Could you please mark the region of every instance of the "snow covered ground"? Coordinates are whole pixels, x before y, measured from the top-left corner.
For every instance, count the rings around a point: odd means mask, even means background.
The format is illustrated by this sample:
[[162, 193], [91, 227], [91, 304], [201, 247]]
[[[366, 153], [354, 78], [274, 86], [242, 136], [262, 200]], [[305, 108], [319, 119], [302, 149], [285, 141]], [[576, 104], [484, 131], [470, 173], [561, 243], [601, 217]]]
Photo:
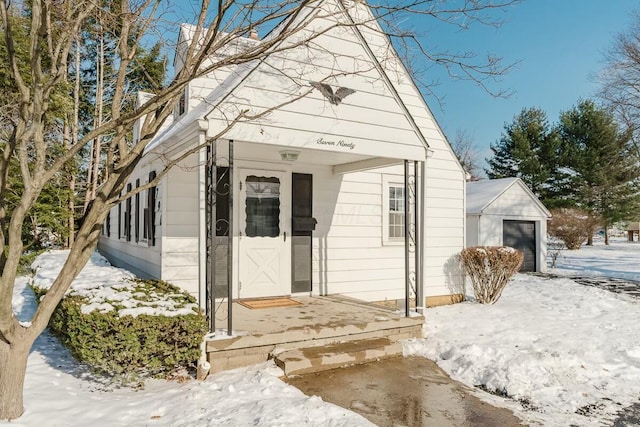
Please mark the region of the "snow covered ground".
[[[309, 426], [370, 426], [369, 422], [360, 416], [343, 408], [327, 403], [316, 397], [309, 397], [278, 379], [283, 372], [273, 364], [269, 363], [213, 375], [203, 382], [192, 381], [182, 384], [175, 382], [149, 381], [143, 390], [119, 389], [103, 383], [77, 364], [62, 345], [48, 333], [44, 333], [37, 341], [30, 356], [25, 384], [25, 412], [22, 417], [9, 423], [0, 421], [0, 425], [21, 426], [210, 426], [238, 426], [255, 425], [278, 426], [292, 425]], [[20, 278], [15, 286], [14, 309], [25, 321], [32, 314], [36, 303], [25, 278]], [[106, 280], [113, 275], [112, 267], [105, 267], [98, 262], [88, 264], [86, 276], [99, 280]]]
[[[508, 397], [479, 392], [479, 396], [497, 405], [509, 407], [526, 422], [548, 426], [587, 425], [607, 424], [618, 410], [637, 402], [640, 397], [640, 300], [577, 284], [568, 279], [549, 279], [519, 274], [507, 287], [501, 299], [491, 307], [470, 302], [427, 310], [425, 327], [427, 339], [407, 341], [404, 353], [423, 355], [434, 360], [455, 378], [470, 385], [479, 385]], [[270, 363], [213, 375], [203, 382], [178, 383], [158, 381], [149, 382], [143, 390], [115, 389], [93, 377], [74, 361], [55, 339], [45, 332], [38, 340], [30, 356], [25, 388], [25, 414], [18, 420], [0, 425], [21, 426], [147, 425], [152, 426], [190, 426], [289, 425], [358, 426], [371, 424], [358, 415], [314, 397], [308, 397], [279, 380], [280, 370]], [[559, 258], [556, 272], [585, 275], [606, 275], [640, 280], [640, 244], [615, 242], [609, 247], [598, 245], [564, 253]], [[36, 307], [25, 278], [17, 280], [13, 308], [27, 322]], [[113, 277], [113, 271], [99, 263], [91, 263], [87, 273], [94, 279]]]
[[575, 251], [561, 250], [556, 267], [552, 272], [565, 275], [580, 275], [613, 277], [640, 281], [640, 242], [630, 243], [623, 239], [613, 237], [608, 247], [603, 244], [602, 237], [595, 240], [593, 247], [583, 246], [581, 250]]
[[[483, 387], [509, 399], [484, 397], [497, 404], [509, 407], [526, 422], [548, 426], [581, 426], [610, 424], [618, 411], [640, 401], [640, 300], [595, 288], [579, 285], [569, 279], [548, 279], [518, 274], [505, 290], [501, 299], [493, 306], [484, 306], [471, 302], [428, 310], [425, 328], [427, 339], [406, 343], [405, 353], [425, 356], [435, 361], [454, 378], [469, 385]], [[579, 275], [602, 275], [640, 280], [640, 244], [617, 241], [608, 247], [601, 244], [576, 251], [566, 251], [558, 258], [558, 268], [552, 272]]]

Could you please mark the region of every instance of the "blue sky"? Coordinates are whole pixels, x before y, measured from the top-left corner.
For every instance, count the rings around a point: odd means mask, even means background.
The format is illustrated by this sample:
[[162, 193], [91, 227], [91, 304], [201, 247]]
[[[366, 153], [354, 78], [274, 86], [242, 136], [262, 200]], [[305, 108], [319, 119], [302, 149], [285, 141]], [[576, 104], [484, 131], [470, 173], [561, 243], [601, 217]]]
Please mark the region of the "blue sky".
[[[502, 57], [505, 63], [519, 63], [510, 72], [501, 78], [501, 82], [493, 85], [494, 89], [510, 90], [514, 92], [508, 99], [495, 98], [471, 82], [450, 79], [443, 70], [431, 68], [422, 72], [420, 79], [428, 81], [437, 80], [439, 84], [432, 89], [442, 101], [442, 106], [436, 98], [426, 95], [427, 101], [446, 135], [453, 142], [458, 130], [463, 131], [476, 143], [482, 163], [491, 155], [489, 144], [499, 139], [505, 123], [510, 122], [524, 107], [538, 107], [546, 111], [550, 122], [556, 122], [560, 112], [572, 108], [580, 98], [593, 98], [598, 88], [592, 77], [603, 68], [603, 56], [613, 44], [615, 36], [630, 27], [632, 10], [640, 11], [640, 0], [523, 0], [517, 4], [495, 12], [490, 16], [504, 20], [503, 26], [497, 28], [476, 24], [464, 32], [450, 25], [432, 25], [434, 21], [415, 17], [404, 23], [423, 35], [424, 43], [438, 51], [472, 51], [482, 55], [489, 53]], [[170, 15], [172, 21], [192, 21], [195, 15], [193, 1], [185, 2]], [[263, 36], [269, 30], [261, 27], [260, 31]], [[421, 69], [421, 63], [415, 67]]]
[[509, 63], [520, 61], [516, 68], [509, 72], [496, 87], [516, 91], [507, 99], [494, 98], [470, 82], [451, 80], [443, 74], [438, 74], [440, 84], [433, 90], [445, 101], [442, 109], [434, 98], [427, 96], [427, 100], [447, 136], [453, 141], [458, 130], [463, 130], [475, 141], [482, 160], [491, 155], [489, 144], [499, 139], [505, 122], [509, 122], [525, 107], [539, 107], [546, 111], [550, 122], [556, 122], [560, 112], [570, 109], [581, 98], [592, 98], [598, 89], [592, 77], [603, 67], [603, 55], [613, 44], [615, 36], [629, 27], [632, 10], [640, 11], [640, 3], [636, 0], [526, 0], [497, 14], [505, 23], [499, 28], [476, 26], [463, 32], [437, 28], [426, 40], [448, 50], [472, 50], [480, 54], [495, 53]]

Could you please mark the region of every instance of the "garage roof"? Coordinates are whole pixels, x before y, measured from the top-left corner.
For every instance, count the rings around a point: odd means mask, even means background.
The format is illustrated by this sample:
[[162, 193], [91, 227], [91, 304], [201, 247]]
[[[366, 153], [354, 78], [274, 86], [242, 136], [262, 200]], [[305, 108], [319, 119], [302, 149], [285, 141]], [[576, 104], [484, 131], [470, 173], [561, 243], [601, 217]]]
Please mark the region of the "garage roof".
[[549, 217], [552, 217], [549, 211], [522, 181], [520, 178], [505, 178], [489, 180], [484, 180], [466, 183], [466, 215], [480, 215], [497, 199], [511, 187], [514, 185], [520, 185], [543, 212]]

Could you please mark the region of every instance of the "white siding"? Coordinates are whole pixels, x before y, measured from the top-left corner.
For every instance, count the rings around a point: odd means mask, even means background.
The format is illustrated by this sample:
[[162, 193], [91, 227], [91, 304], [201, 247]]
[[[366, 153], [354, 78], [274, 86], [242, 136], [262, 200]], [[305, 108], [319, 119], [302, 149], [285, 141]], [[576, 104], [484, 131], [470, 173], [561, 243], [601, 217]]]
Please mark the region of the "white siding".
[[[398, 101], [397, 97], [377, 68], [377, 64], [362, 45], [353, 28], [339, 27], [330, 30], [308, 43], [271, 56], [245, 79], [240, 86], [230, 93], [211, 116], [211, 128], [214, 132], [222, 128], [244, 110], [254, 114], [260, 114], [275, 108], [266, 117], [237, 125], [224, 137], [234, 140], [333, 151], [346, 151], [355, 154], [422, 160], [425, 154], [422, 137]], [[339, 105], [332, 105], [318, 90], [311, 87], [311, 81], [322, 81], [331, 85], [334, 91], [340, 86], [356, 90]], [[296, 43], [298, 38], [320, 33], [335, 24], [336, 19], [344, 21], [344, 16], [331, 16], [326, 19], [316, 19], [304, 30], [294, 35], [283, 44]], [[349, 148], [319, 144], [319, 138], [332, 141], [344, 140]], [[322, 7], [339, 9], [327, 1]], [[291, 100], [306, 94], [302, 99]]]
[[481, 215], [479, 224], [480, 228], [480, 245], [493, 246], [499, 246], [503, 245], [503, 220], [534, 221], [536, 229], [536, 271], [542, 272], [546, 271], [547, 239], [547, 218], [539, 215], [533, 216], [521, 215], [490, 215]]
[[311, 167], [302, 169], [307, 173], [313, 173], [314, 193], [314, 215], [318, 221], [318, 225], [313, 235], [312, 265], [314, 294], [343, 294], [367, 300], [404, 299], [404, 247], [396, 245], [383, 245], [382, 202], [384, 195], [382, 173], [378, 171], [361, 172], [342, 175], [332, 175], [330, 167]]
[[464, 276], [459, 267], [458, 256], [465, 244], [465, 214], [464, 201], [465, 185], [464, 174], [452, 151], [450, 146], [441, 133], [424, 102], [421, 108], [409, 107], [422, 131], [433, 136], [427, 139], [433, 154], [426, 162], [425, 215], [424, 223], [425, 227], [424, 296], [436, 296], [463, 293]]
[[[478, 244], [485, 246], [497, 246], [502, 245], [503, 239], [503, 219], [506, 219], [501, 215], [490, 215], [481, 215], [479, 223], [480, 231], [479, 235], [480, 243]], [[519, 217], [511, 219], [524, 219]]]
[[475, 215], [468, 215], [466, 218], [466, 246], [470, 247], [479, 245], [478, 241], [479, 231], [479, 216]]
[[517, 182], [511, 186], [483, 211], [484, 214], [497, 215], [501, 215], [511, 218], [530, 217], [537, 218], [546, 216], [540, 209], [536, 203], [521, 185]]
[[[378, 170], [335, 176], [320, 168], [313, 169], [314, 179], [314, 214], [318, 220], [318, 226], [314, 236], [313, 260], [314, 286], [318, 286], [320, 293], [338, 293], [368, 300], [404, 299], [404, 244], [384, 244], [382, 218], [387, 213], [382, 210], [383, 198], [387, 196], [382, 177], [396, 176], [394, 181], [403, 182], [403, 172], [401, 167], [391, 167]], [[425, 296], [445, 295], [459, 292], [462, 285], [462, 275], [457, 265], [457, 255], [464, 246], [464, 219], [463, 206], [464, 182], [460, 173], [458, 187], [453, 193], [431, 184], [427, 176], [427, 189], [425, 235]], [[427, 163], [428, 177], [430, 171], [430, 158]], [[458, 164], [443, 162], [444, 167]], [[431, 196], [432, 191], [441, 197]]]
[[[156, 200], [156, 245], [152, 246], [142, 239], [142, 229], [139, 235], [140, 241], [136, 243], [133, 230], [131, 241], [126, 241], [124, 234], [118, 240], [118, 229], [120, 222], [117, 204], [111, 211], [111, 230], [110, 237], [102, 235], [98, 249], [115, 265], [128, 269], [140, 277], [157, 278], [175, 284], [195, 296], [198, 295], [199, 220], [198, 215], [198, 179], [196, 154], [170, 170], [157, 187]], [[134, 188], [136, 179], [140, 179], [141, 185], [148, 183], [148, 173], [153, 170], [161, 172], [163, 165], [154, 154], [148, 154], [129, 180]], [[146, 206], [146, 192], [141, 198], [141, 210]], [[143, 228], [143, 219], [140, 217], [140, 227]], [[135, 202], [131, 203], [135, 216]], [[125, 203], [121, 205], [123, 214]]]
[[112, 233], [112, 239], [102, 235], [98, 248], [101, 254], [105, 256], [112, 265], [127, 269], [139, 277], [144, 278], [152, 278], [159, 279], [161, 275], [159, 264], [160, 258], [160, 252], [151, 248], [146, 248], [146, 243], [137, 245], [127, 242], [123, 239], [117, 239], [117, 233], [114, 239]]
[[[147, 190], [140, 191], [140, 200], [139, 211], [136, 211], [135, 196], [132, 197], [132, 222], [131, 241], [126, 241], [123, 224], [121, 224], [125, 210], [126, 201], [121, 202], [121, 216], [118, 215], [118, 204], [110, 210], [110, 235], [102, 235], [99, 242], [98, 249], [113, 265], [128, 269], [141, 278], [161, 278], [162, 224], [161, 225], [162, 211], [158, 207], [158, 200], [162, 206], [161, 196], [162, 190], [162, 182], [157, 186], [156, 219], [156, 246], [150, 246], [149, 240], [144, 240], [144, 221], [142, 212], [147, 206]], [[148, 184], [149, 172], [154, 170], [159, 171], [160, 164], [146, 161], [142, 161], [131, 176], [128, 182], [132, 184], [132, 189], [136, 188], [136, 180], [140, 179], [140, 186]], [[135, 236], [135, 215], [139, 215], [139, 230], [137, 243]], [[120, 228], [120, 238], [118, 237]]]
[[164, 280], [176, 284], [195, 296], [198, 296], [199, 260], [199, 229], [198, 156], [194, 154], [169, 171], [166, 177], [166, 203], [163, 221], [164, 232], [163, 239], [162, 274]]
[[[322, 35], [286, 58], [275, 56], [245, 79], [210, 116], [208, 136], [218, 133], [228, 119], [245, 107], [256, 114], [311, 90], [310, 81], [326, 80], [335, 89], [340, 85], [357, 91], [337, 106], [332, 105], [315, 89], [307, 96], [293, 103], [284, 105], [264, 118], [236, 126], [225, 138], [234, 139], [239, 148], [245, 142], [273, 147], [271, 155], [288, 146], [294, 146], [308, 154], [320, 151], [341, 156], [346, 152], [363, 158], [382, 157], [426, 161], [425, 216], [422, 220], [425, 227], [425, 296], [433, 296], [459, 293], [463, 280], [456, 257], [465, 244], [464, 174], [452, 151], [420, 94], [405, 69], [393, 54], [388, 41], [373, 29], [362, 32], [388, 73], [381, 75], [353, 28], [341, 27]], [[312, 260], [313, 294], [343, 294], [368, 300], [404, 299], [404, 245], [384, 242], [384, 218], [385, 176], [395, 177], [402, 183], [403, 167], [391, 167], [373, 171], [334, 175], [330, 164], [318, 165], [311, 162], [280, 165], [282, 170], [313, 174], [314, 191], [313, 212], [319, 223], [313, 237]], [[192, 158], [185, 168], [172, 170], [162, 184], [162, 238], [158, 245], [163, 252], [155, 261], [162, 277], [194, 293], [197, 289], [199, 252], [201, 232], [197, 166]], [[218, 75], [195, 80], [189, 86], [188, 110], [192, 109], [227, 77], [223, 69]], [[185, 128], [175, 127], [176, 135], [165, 145], [176, 147], [176, 142], [192, 141]], [[331, 146], [317, 143], [319, 138], [336, 141], [343, 140], [350, 146]], [[332, 23], [320, 20], [312, 25], [315, 31]], [[426, 160], [425, 139], [434, 154]], [[265, 160], [249, 153], [243, 160]], [[287, 78], [273, 70], [292, 72]], [[236, 167], [241, 167], [243, 158], [237, 158]], [[279, 166], [265, 163], [264, 169]], [[234, 264], [237, 270], [237, 241]]]

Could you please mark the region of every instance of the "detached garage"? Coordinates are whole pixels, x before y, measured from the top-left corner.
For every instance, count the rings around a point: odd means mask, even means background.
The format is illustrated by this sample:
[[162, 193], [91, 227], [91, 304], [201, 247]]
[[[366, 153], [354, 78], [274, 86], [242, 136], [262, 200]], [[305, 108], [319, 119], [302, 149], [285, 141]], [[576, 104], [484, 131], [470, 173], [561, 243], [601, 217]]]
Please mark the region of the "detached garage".
[[466, 183], [466, 246], [510, 246], [524, 252], [524, 261], [520, 271], [527, 272], [540, 272], [546, 270], [546, 223], [551, 214], [540, 201], [519, 178], [504, 178]]

